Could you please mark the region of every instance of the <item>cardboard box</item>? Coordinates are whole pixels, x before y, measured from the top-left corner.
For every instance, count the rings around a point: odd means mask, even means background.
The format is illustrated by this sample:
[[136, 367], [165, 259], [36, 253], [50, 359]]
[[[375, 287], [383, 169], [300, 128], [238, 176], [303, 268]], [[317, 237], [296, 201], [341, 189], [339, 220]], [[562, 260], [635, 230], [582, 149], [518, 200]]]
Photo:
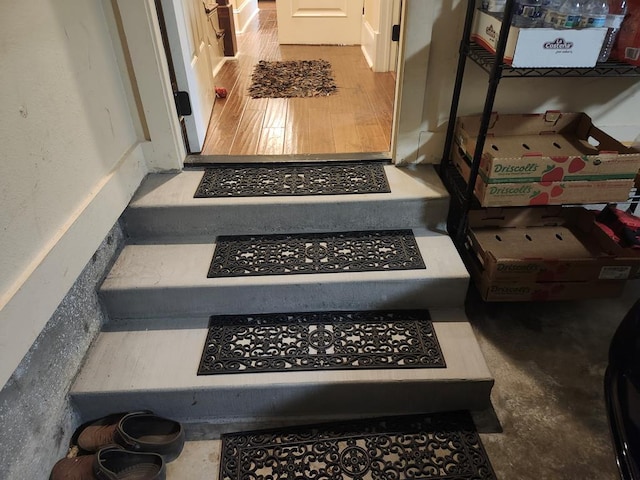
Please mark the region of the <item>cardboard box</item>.
[[[480, 165], [480, 173], [486, 183], [548, 182], [625, 179], [634, 179], [640, 168], [640, 152], [626, 146], [593, 125], [591, 118], [583, 113], [564, 113], [552, 111], [541, 114], [503, 115], [495, 114], [491, 117]], [[476, 147], [481, 120], [481, 115], [461, 117], [457, 119], [455, 139], [468, 159], [472, 158]]]
[[[595, 66], [606, 33], [608, 28], [593, 28], [558, 30], [551, 28], [519, 28], [511, 26], [505, 52], [504, 62], [518, 68], [575, 67], [582, 67], [587, 68]], [[502, 23], [499, 18], [481, 10], [477, 10], [474, 20], [471, 39], [489, 51], [494, 54]]]
[[[630, 179], [587, 181], [532, 182], [488, 184], [480, 174], [475, 185], [474, 192], [481, 205], [485, 207], [496, 207], [538, 205], [552, 205], [621, 202], [627, 201], [635, 180]], [[464, 179], [468, 182], [471, 168], [461, 149], [453, 147], [452, 152], [452, 161]]]
[[598, 298], [614, 298], [622, 295], [626, 281], [588, 282], [525, 283], [503, 282], [495, 282], [483, 275], [473, 279], [484, 301], [547, 301], [593, 299]]
[[[555, 282], [593, 282], [622, 281], [636, 277], [640, 269], [640, 254], [630, 249], [622, 249], [596, 226], [595, 221], [596, 212], [580, 208], [547, 207], [547, 208], [492, 209], [471, 211], [469, 215], [469, 227], [468, 242], [478, 266], [479, 273], [485, 277], [484, 285], [495, 282], [516, 285]], [[616, 247], [621, 255], [611, 253]]]

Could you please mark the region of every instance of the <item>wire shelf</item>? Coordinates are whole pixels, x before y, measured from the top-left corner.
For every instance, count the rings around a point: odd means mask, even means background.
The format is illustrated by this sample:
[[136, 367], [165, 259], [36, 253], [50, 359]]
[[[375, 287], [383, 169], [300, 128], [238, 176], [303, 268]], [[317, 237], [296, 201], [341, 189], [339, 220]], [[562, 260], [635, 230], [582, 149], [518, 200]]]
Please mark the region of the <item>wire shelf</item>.
[[[640, 68], [620, 62], [609, 61], [604, 63], [598, 63], [595, 67], [589, 68], [514, 68], [508, 65], [504, 64], [500, 66], [501, 72], [500, 76], [504, 78], [525, 77], [566, 77], [570, 78], [581, 77], [640, 77]], [[495, 59], [495, 55], [474, 42], [470, 42], [468, 47], [467, 56], [488, 73], [491, 73]]]

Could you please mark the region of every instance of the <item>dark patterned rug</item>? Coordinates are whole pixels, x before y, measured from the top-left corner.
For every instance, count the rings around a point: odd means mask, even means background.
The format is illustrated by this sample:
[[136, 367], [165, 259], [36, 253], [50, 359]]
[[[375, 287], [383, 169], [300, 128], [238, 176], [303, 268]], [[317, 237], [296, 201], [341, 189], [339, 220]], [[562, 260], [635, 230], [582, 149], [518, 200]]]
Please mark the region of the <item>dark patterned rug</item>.
[[207, 278], [299, 274], [406, 270], [426, 268], [412, 230], [377, 231], [251, 236], [218, 236]]
[[375, 193], [389, 193], [390, 189], [383, 164], [374, 162], [345, 165], [297, 165], [226, 166], [206, 169], [202, 179], [193, 198], [234, 197], [276, 196], [337, 195]]
[[324, 60], [300, 60], [298, 61], [260, 61], [254, 68], [252, 76], [252, 83], [249, 89], [249, 93], [252, 98], [280, 98], [328, 96], [336, 92], [337, 88], [332, 75], [330, 63]]
[[444, 368], [446, 364], [428, 312], [424, 310], [397, 310], [393, 311], [326, 312], [212, 316], [199, 370], [197, 375], [313, 370], [410, 368]]
[[419, 415], [311, 426], [228, 434], [222, 435], [222, 451], [219, 479], [226, 480], [269, 479], [274, 480], [312, 479], [335, 480], [410, 480], [440, 479], [445, 480], [496, 480], [495, 475], [470, 415], [466, 412], [451, 412], [442, 414]]

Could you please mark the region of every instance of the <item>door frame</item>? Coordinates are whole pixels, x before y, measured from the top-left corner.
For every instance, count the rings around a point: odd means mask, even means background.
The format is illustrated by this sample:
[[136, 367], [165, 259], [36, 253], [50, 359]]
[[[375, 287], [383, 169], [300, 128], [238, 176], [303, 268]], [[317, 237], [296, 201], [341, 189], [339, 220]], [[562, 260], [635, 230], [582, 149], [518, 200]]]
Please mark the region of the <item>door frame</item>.
[[[120, 10], [124, 37], [120, 40], [130, 53], [135, 77], [128, 80], [137, 83], [144, 117], [148, 125], [151, 144], [148, 161], [151, 171], [174, 171], [184, 165], [186, 151], [176, 112], [164, 49], [154, 0], [115, 0]], [[434, 3], [421, 0], [404, 0], [403, 5], [401, 33], [399, 49], [395, 100], [392, 126], [391, 157], [396, 166], [419, 161], [420, 134], [423, 123], [423, 113], [427, 80], [429, 53], [432, 34]]]

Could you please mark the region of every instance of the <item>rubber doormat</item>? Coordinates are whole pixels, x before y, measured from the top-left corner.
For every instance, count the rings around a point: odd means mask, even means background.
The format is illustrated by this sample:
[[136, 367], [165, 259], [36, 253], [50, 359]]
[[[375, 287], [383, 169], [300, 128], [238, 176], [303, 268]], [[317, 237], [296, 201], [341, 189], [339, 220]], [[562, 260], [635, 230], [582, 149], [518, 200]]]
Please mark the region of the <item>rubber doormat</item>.
[[332, 424], [228, 434], [222, 435], [222, 450], [219, 479], [224, 480], [257, 479], [286, 480], [301, 479], [345, 480], [409, 480], [439, 479], [456, 480], [496, 480], [495, 475], [470, 415], [466, 412], [451, 412], [428, 415], [418, 415], [371, 420], [362, 420]]
[[412, 230], [393, 230], [391, 231], [371, 231], [313, 234], [300, 234], [253, 236], [222, 236], [218, 237], [212, 261], [209, 270], [208, 277], [229, 277], [350, 272], [383, 271], [421, 269], [426, 268]]
[[197, 375], [313, 370], [413, 368], [442, 368], [447, 366], [427, 310], [396, 310], [392, 311], [326, 312], [212, 316], [200, 365]]
[[333, 78], [330, 63], [324, 60], [299, 60], [297, 61], [260, 61], [254, 68], [252, 76], [252, 83], [249, 89], [249, 95], [253, 98], [281, 98], [304, 97], [319, 97], [331, 95], [337, 91], [337, 87]]
[[206, 169], [202, 179], [193, 198], [232, 197], [292, 196], [361, 194], [374, 193], [390, 193], [390, 189], [383, 165], [379, 163], [361, 163], [363, 164], [341, 165], [269, 166], [229, 166]]

